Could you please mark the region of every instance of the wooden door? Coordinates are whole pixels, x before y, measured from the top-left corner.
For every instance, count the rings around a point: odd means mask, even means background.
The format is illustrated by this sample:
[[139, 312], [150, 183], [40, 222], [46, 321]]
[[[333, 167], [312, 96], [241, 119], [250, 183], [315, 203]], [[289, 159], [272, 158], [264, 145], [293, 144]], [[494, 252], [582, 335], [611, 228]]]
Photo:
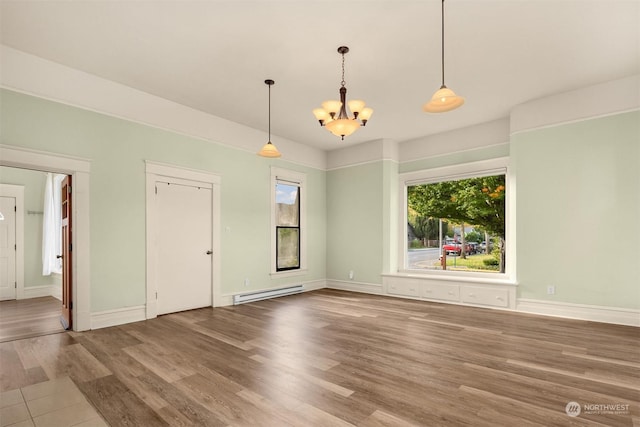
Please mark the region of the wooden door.
[[0, 197], [0, 300], [7, 300], [16, 299], [16, 199], [13, 197]]
[[73, 306], [72, 283], [72, 258], [71, 254], [72, 248], [72, 197], [71, 176], [66, 176], [62, 182], [61, 193], [62, 246], [62, 254], [58, 256], [62, 258], [62, 304], [61, 323], [65, 329], [72, 329], [72, 310]]
[[198, 308], [212, 306], [212, 189], [200, 187], [197, 183], [189, 185], [161, 182], [156, 182], [156, 206], [158, 214], [157, 257], [157, 298], [158, 314], [162, 314]]

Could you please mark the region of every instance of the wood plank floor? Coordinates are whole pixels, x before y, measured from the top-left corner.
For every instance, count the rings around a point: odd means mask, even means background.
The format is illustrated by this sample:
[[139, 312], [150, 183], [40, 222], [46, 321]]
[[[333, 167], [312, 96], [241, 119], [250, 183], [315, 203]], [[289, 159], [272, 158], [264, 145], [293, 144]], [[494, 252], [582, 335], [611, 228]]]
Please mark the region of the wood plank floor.
[[0, 342], [10, 341], [30, 337], [63, 332], [64, 330], [59, 320], [61, 312], [61, 301], [51, 296], [44, 297], [16, 300], [0, 301]]
[[[640, 424], [640, 328], [635, 328], [493, 310], [406, 300], [326, 289], [313, 292], [232, 307], [200, 309], [162, 316], [156, 319], [88, 332], [58, 334], [0, 344], [0, 384], [3, 391], [68, 375], [111, 426], [453, 426], [567, 426], [631, 426]], [[568, 402], [579, 402], [582, 414], [570, 418], [565, 411]]]

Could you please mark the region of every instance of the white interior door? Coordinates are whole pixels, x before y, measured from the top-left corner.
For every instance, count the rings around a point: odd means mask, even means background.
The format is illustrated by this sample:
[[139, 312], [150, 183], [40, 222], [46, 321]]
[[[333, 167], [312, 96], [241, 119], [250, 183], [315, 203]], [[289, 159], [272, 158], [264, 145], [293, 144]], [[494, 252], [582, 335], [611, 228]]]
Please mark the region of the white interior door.
[[162, 182], [156, 182], [156, 205], [158, 233], [157, 240], [157, 287], [158, 291], [157, 300], [158, 314], [163, 314], [208, 306], [212, 306], [212, 189], [188, 185]]
[[13, 197], [3, 197], [0, 197], [0, 300], [16, 299], [16, 208], [16, 199]]

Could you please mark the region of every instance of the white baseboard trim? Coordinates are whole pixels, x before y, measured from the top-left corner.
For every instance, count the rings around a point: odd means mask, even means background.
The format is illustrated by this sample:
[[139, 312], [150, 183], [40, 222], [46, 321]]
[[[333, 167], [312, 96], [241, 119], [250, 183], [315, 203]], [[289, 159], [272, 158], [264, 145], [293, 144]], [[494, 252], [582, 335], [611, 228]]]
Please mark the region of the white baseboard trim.
[[54, 285], [52, 286], [51, 287], [51, 296], [61, 301], [62, 301], [62, 286], [60, 285]]
[[100, 312], [91, 313], [91, 329], [97, 329], [145, 320], [146, 320], [146, 306], [142, 305], [140, 306], [130, 307], [119, 309], [102, 311]]
[[386, 295], [382, 284], [377, 284], [364, 282], [344, 281], [327, 279], [325, 288], [333, 289], [349, 291], [366, 293], [380, 295]]
[[517, 299], [516, 311], [518, 311], [535, 314], [599, 322], [640, 327], [640, 311], [638, 310], [610, 307], [578, 304], [561, 302], [529, 299]]
[[312, 291], [327, 288], [326, 283], [328, 282], [324, 279], [313, 281], [302, 283], [302, 284], [304, 288], [304, 292]]
[[[261, 292], [299, 284], [303, 286], [303, 292], [307, 292], [315, 290], [322, 289], [326, 287], [326, 280], [322, 279], [312, 281], [297, 283], [282, 284], [274, 287], [257, 289], [253, 289], [249, 292]], [[234, 295], [243, 294], [250, 291], [244, 291], [246, 292], [237, 292], [230, 294], [223, 294], [218, 302], [216, 302], [215, 307], [228, 306], [233, 305], [233, 299]]]
[[[42, 285], [40, 286], [32, 286], [24, 287], [23, 290], [21, 299], [37, 298], [40, 297], [53, 296], [61, 300], [61, 286], [55, 285]], [[60, 294], [60, 297], [56, 296], [56, 295]]]
[[233, 295], [235, 294], [224, 294], [223, 296], [222, 294], [218, 301], [216, 301], [214, 307], [220, 307], [229, 306], [233, 305]]

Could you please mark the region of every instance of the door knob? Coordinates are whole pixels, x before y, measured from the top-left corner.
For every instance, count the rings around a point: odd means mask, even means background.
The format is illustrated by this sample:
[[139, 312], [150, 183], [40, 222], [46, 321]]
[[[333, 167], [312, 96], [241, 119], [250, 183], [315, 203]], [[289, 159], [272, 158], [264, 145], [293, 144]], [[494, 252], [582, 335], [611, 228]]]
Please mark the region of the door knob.
[[57, 255], [56, 258], [59, 259], [63, 258], [63, 255]]
[[207, 255], [211, 255], [213, 252], [210, 250], [209, 249], [206, 253]]

